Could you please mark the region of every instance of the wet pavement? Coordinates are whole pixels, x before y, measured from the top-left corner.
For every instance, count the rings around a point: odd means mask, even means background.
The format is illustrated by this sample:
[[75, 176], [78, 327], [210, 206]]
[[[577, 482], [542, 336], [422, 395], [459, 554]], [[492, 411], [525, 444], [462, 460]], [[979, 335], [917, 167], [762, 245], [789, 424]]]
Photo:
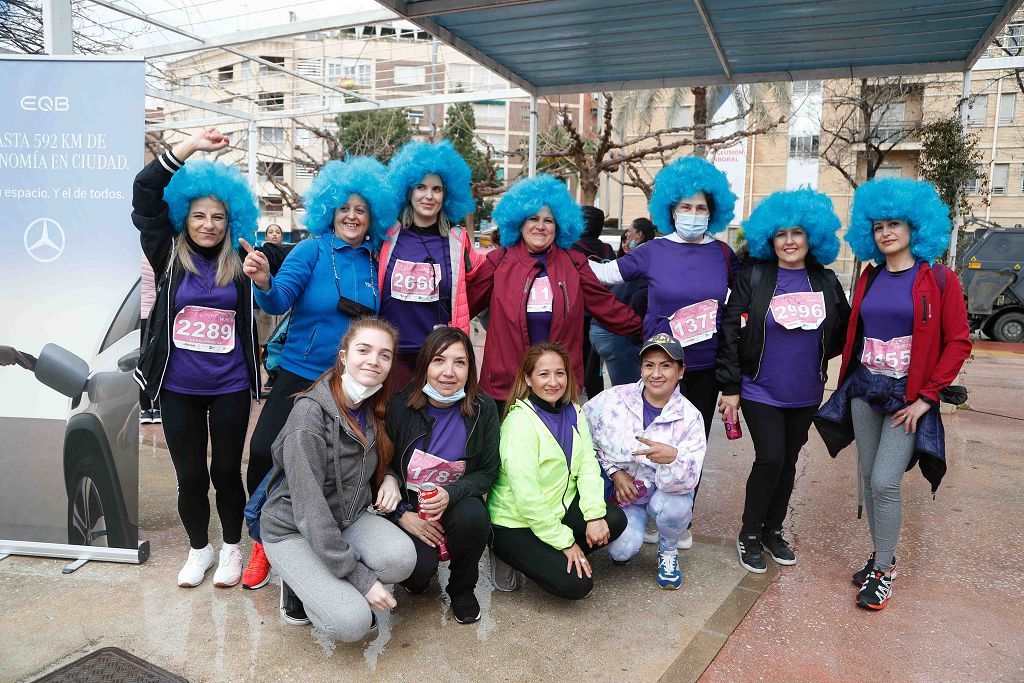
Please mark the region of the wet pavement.
[[590, 599], [572, 605], [549, 597], [530, 584], [516, 593], [495, 593], [486, 577], [486, 555], [477, 592], [484, 613], [481, 623], [457, 625], [436, 580], [426, 595], [411, 596], [397, 590], [398, 608], [382, 621], [379, 635], [356, 644], [334, 644], [308, 627], [290, 627], [280, 619], [276, 584], [254, 592], [213, 588], [211, 578], [197, 589], [179, 589], [173, 583], [188, 546], [174, 507], [174, 475], [157, 427], [143, 426], [141, 456], [143, 537], [151, 542], [152, 558], [141, 567], [92, 562], [68, 577], [59, 573], [66, 561], [11, 556], [0, 563], [0, 680], [29, 680], [103, 646], [117, 646], [194, 681], [277, 679], [370, 680], [401, 677], [446, 680], [687, 680], [728, 681], [781, 680], [1024, 680], [1024, 622], [1019, 605], [1024, 594], [1022, 511], [1024, 451], [1024, 356], [1013, 347], [980, 345], [964, 373], [972, 410], [945, 416], [950, 469], [934, 501], [918, 471], [908, 473], [904, 486], [905, 515], [893, 598], [885, 611], [871, 614], [854, 607], [850, 573], [861, 566], [870, 549], [866, 520], [856, 521], [855, 455], [849, 449], [833, 462], [814, 432], [801, 458], [787, 529], [800, 563], [757, 576], [738, 568], [734, 544], [752, 452], [749, 438], [730, 443], [715, 425], [695, 517], [696, 546], [681, 554], [685, 585], [679, 592], [660, 591], [654, 583], [655, 561], [651, 545], [628, 567], [611, 567], [604, 553], [594, 554], [597, 588]]

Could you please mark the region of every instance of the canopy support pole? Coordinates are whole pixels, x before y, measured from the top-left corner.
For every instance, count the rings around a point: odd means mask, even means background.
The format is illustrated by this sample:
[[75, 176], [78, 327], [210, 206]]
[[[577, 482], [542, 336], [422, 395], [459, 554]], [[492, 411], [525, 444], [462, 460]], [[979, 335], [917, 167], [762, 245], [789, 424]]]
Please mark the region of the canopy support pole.
[[[956, 260], [959, 235], [963, 221], [960, 205], [961, 193], [965, 192], [966, 188], [962, 186], [958, 189], [953, 228], [951, 232], [947, 261], [949, 268], [956, 270]], [[968, 122], [968, 104], [971, 88], [971, 70], [966, 70], [963, 75], [961, 99], [959, 103], [959, 111], [962, 130], [960, 134], [965, 135]]]
[[531, 95], [530, 100], [530, 117], [529, 140], [528, 173], [528, 177], [532, 178], [536, 176], [537, 164], [537, 150], [538, 122], [537, 99], [536, 95]]
[[71, 0], [43, 0], [42, 5], [44, 40], [44, 51], [50, 55], [73, 55], [73, 32]]

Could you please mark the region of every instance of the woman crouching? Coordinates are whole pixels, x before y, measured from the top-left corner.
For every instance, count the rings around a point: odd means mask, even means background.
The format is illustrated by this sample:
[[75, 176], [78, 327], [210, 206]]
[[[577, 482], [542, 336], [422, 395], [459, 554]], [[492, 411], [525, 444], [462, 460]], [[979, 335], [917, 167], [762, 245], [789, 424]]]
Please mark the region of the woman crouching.
[[[282, 607], [287, 621], [304, 624], [305, 618], [334, 639], [353, 643], [377, 626], [372, 610], [393, 609], [397, 602], [384, 585], [408, 579], [416, 564], [416, 552], [411, 539], [390, 523], [367, 509], [373, 499], [371, 483], [379, 489], [375, 507], [384, 512], [393, 512], [399, 501], [397, 481], [387, 471], [394, 450], [383, 424], [388, 392], [382, 391], [396, 353], [397, 331], [381, 318], [367, 317], [352, 322], [343, 338], [335, 367], [321, 376], [311, 388], [297, 397], [290, 415], [273, 448], [274, 468], [285, 476], [268, 497], [260, 520], [265, 552], [282, 579]], [[292, 590], [303, 606], [287, 606]]]

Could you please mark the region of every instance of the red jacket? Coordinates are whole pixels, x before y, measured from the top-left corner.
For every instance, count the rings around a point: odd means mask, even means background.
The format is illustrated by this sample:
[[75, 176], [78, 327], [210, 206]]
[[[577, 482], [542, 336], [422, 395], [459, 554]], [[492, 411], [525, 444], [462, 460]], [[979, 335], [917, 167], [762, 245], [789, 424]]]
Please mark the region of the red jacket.
[[[914, 314], [910, 365], [907, 381], [905, 400], [909, 403], [921, 397], [937, 403], [939, 391], [953, 383], [971, 351], [966, 307], [961, 284], [954, 272], [940, 264], [933, 267], [923, 263], [913, 284]], [[854, 350], [858, 345], [863, 334], [859, 313], [866, 291], [877, 275], [875, 266], [869, 263], [860, 277], [854, 295], [839, 379], [840, 386], [852, 369], [851, 362]], [[934, 270], [939, 268], [945, 269], [946, 279], [944, 289], [940, 290]]]
[[[483, 263], [468, 275], [470, 315], [474, 316], [490, 306], [491, 312], [486, 338], [480, 381], [481, 388], [492, 397], [503, 401], [507, 399], [519, 365], [530, 345], [526, 316], [526, 305], [532, 284], [541, 267], [520, 241], [508, 249], [499, 249], [488, 253]], [[582, 254], [552, 246], [548, 253], [546, 267], [555, 294], [552, 306], [552, 321], [549, 340], [560, 343], [570, 354], [577, 383], [582, 383], [584, 365], [582, 349], [584, 308], [602, 325], [614, 333], [624, 335], [639, 335], [642, 329], [642, 321], [629, 307], [616, 300], [613, 294], [599, 282]]]

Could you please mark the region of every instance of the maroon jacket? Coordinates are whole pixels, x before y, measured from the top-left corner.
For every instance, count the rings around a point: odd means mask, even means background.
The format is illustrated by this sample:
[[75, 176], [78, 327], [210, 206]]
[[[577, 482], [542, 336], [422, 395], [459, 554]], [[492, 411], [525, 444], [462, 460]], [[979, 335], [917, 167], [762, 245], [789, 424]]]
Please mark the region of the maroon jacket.
[[[910, 368], [907, 379], [905, 400], [909, 403], [921, 397], [937, 404], [939, 400], [938, 392], [953, 382], [971, 351], [966, 307], [961, 285], [955, 273], [941, 264], [930, 266], [923, 262], [912, 287], [914, 306], [914, 325], [912, 335]], [[869, 264], [860, 277], [854, 295], [839, 379], [840, 386], [858, 361], [853, 354], [863, 333], [860, 318], [861, 305], [866, 292], [880, 271], [879, 267]], [[936, 269], [943, 269], [945, 274], [944, 288], [937, 280]]]
[[[486, 338], [480, 381], [481, 388], [493, 398], [503, 401], [507, 399], [518, 368], [530, 344], [526, 318], [526, 305], [532, 284], [541, 268], [521, 240], [510, 248], [491, 251], [482, 264], [469, 274], [467, 281], [471, 317], [489, 307], [491, 313]], [[584, 366], [582, 350], [584, 309], [611, 332], [622, 335], [640, 335], [643, 321], [628, 307], [616, 300], [613, 294], [600, 283], [589, 267], [585, 256], [553, 245], [548, 252], [546, 267], [554, 292], [550, 340], [560, 343], [570, 354], [577, 383], [582, 383]]]

